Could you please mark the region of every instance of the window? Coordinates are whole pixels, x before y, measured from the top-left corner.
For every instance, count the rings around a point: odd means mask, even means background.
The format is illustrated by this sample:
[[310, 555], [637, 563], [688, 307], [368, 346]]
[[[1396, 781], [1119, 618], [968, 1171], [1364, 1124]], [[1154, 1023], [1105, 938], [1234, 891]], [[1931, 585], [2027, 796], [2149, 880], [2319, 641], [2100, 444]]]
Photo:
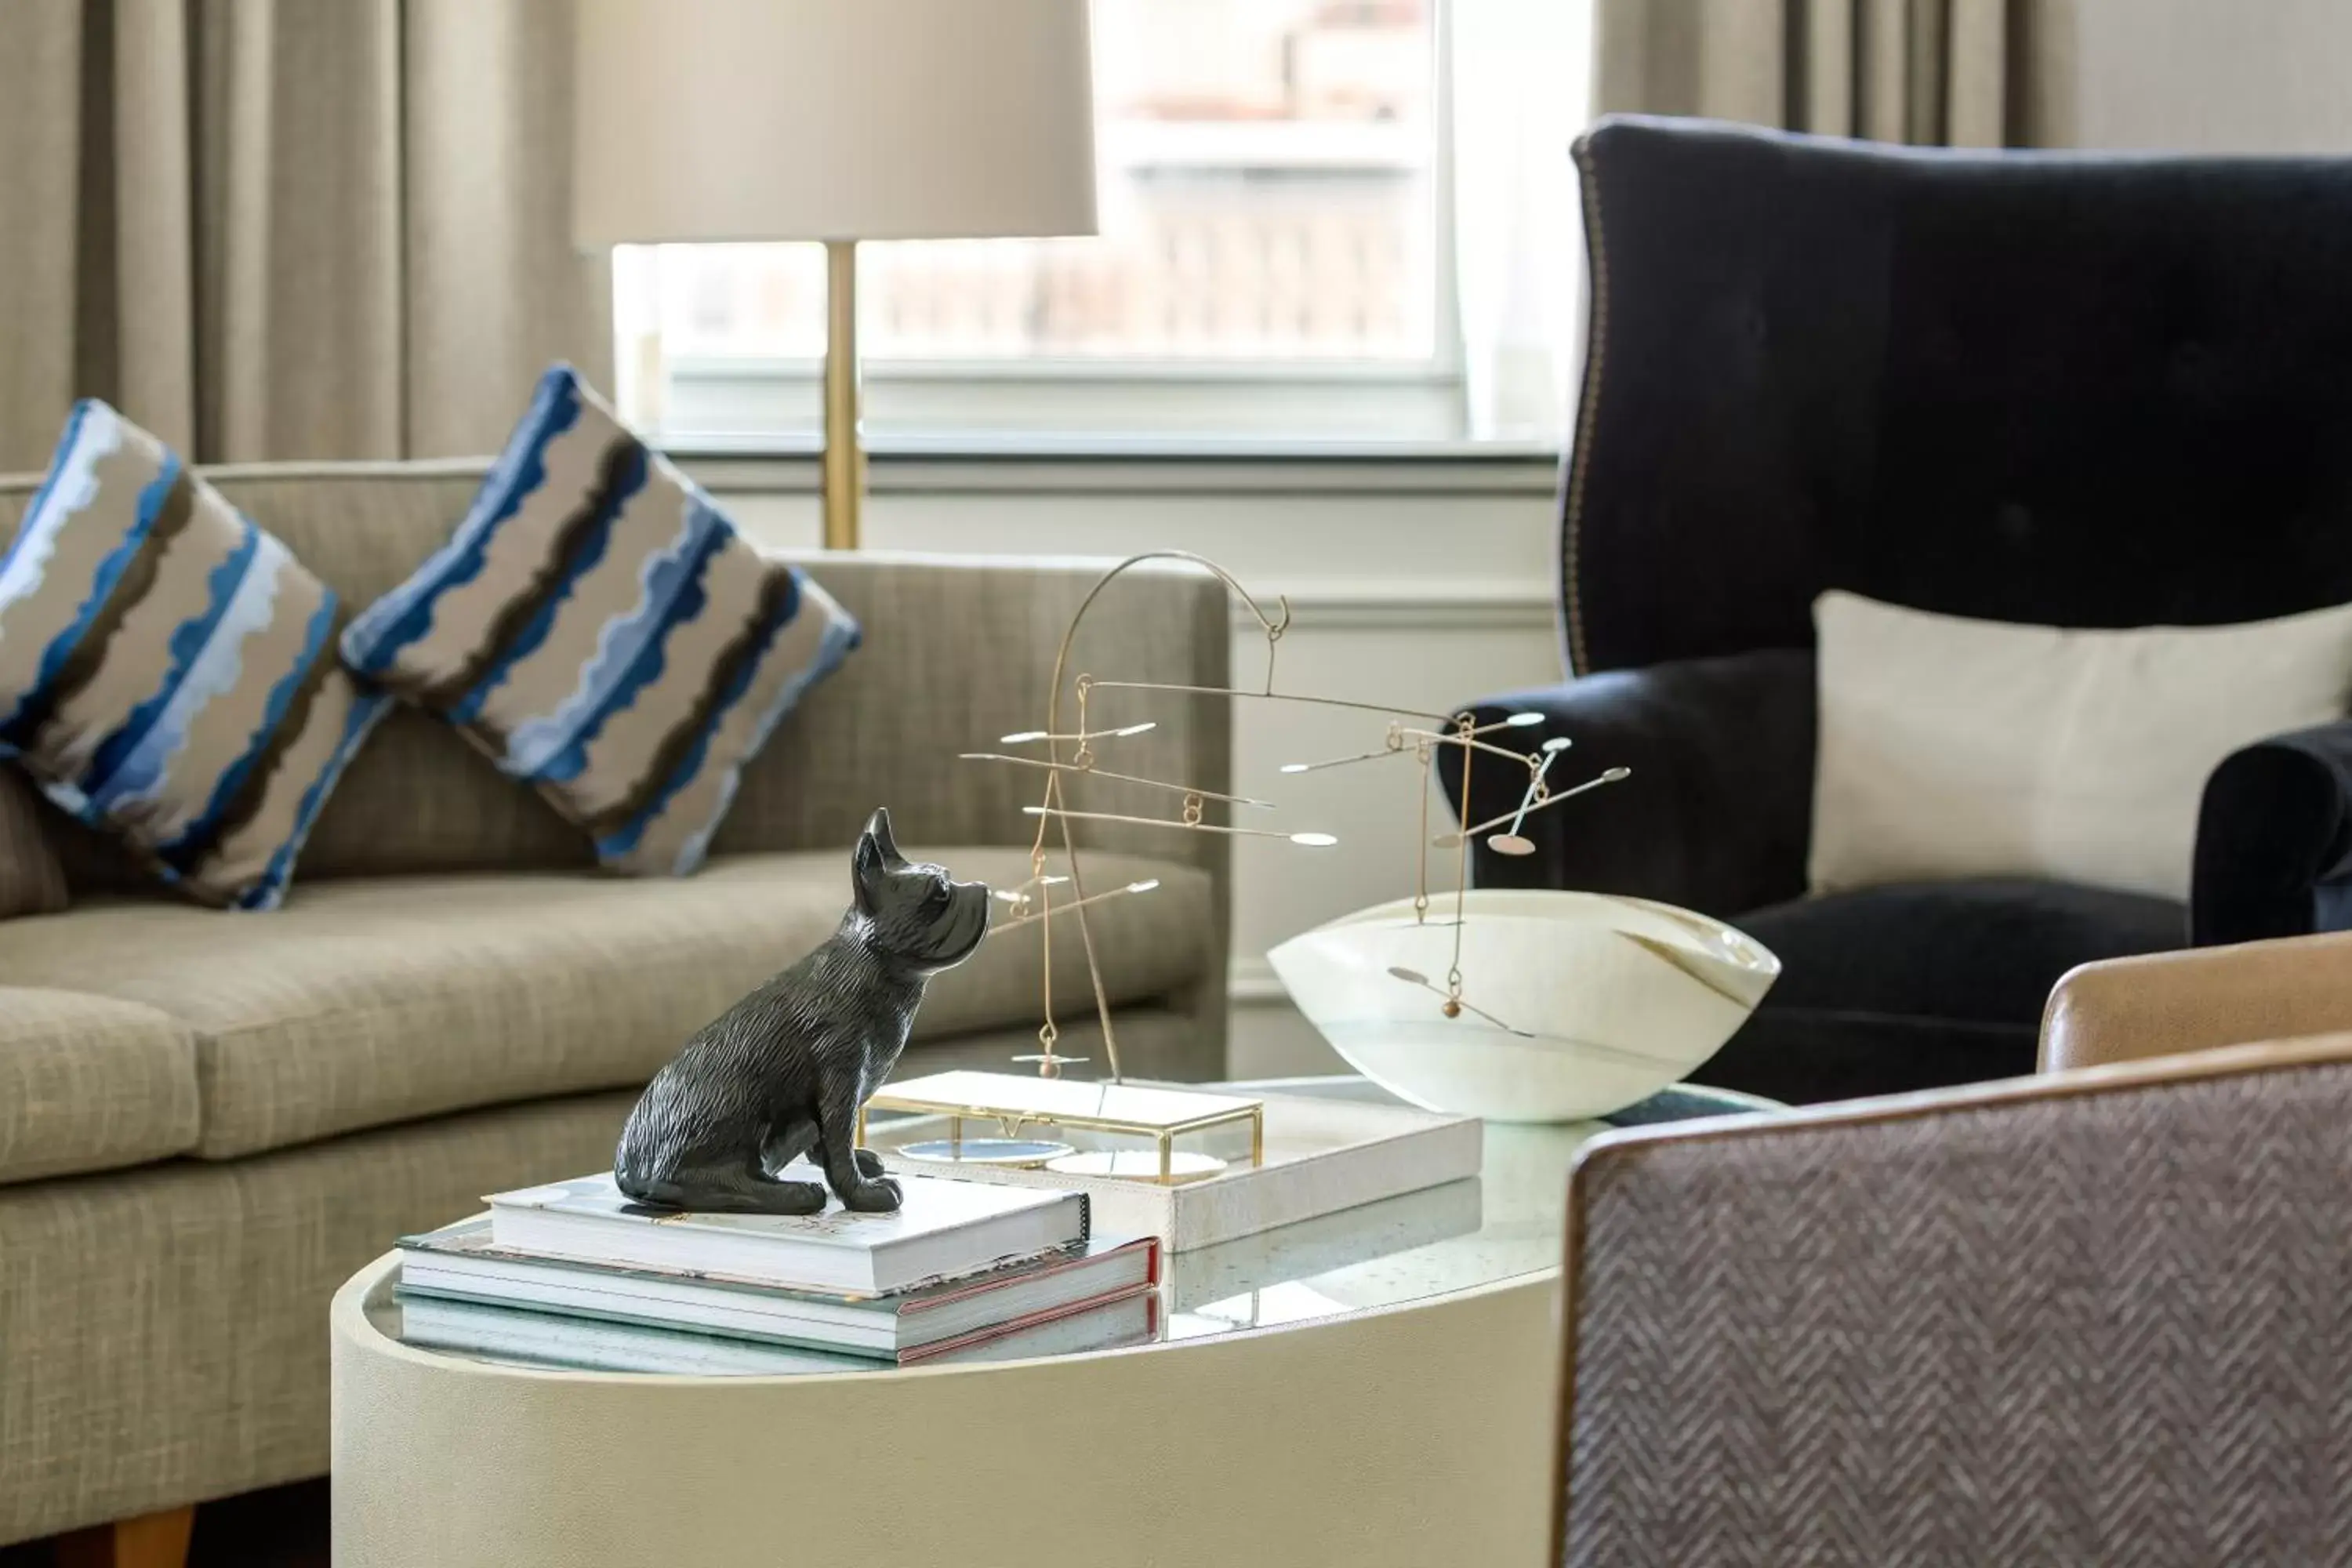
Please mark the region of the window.
[[[1439, 26], [1434, 0], [1094, 0], [1100, 235], [1075, 239], [874, 243], [860, 247], [860, 327], [869, 428], [883, 432], [993, 431], [1444, 437], [1462, 433], [1465, 404]], [[814, 245], [624, 247], [614, 271], [625, 386], [634, 414], [677, 436], [758, 436], [815, 426], [824, 302], [824, 254]], [[1523, 6], [1559, 0], [1454, 0], [1459, 6]], [[659, 359], [638, 363], [625, 346], [657, 342]]]

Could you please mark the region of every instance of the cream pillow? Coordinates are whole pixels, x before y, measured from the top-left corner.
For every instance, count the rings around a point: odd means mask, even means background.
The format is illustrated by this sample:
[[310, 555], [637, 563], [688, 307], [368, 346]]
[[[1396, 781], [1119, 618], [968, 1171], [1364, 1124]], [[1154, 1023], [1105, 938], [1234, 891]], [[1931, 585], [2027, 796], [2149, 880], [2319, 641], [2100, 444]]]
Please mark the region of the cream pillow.
[[2234, 626], [2074, 630], [1976, 620], [1910, 610], [1832, 590], [1816, 599], [1819, 724], [1809, 877], [1816, 893], [1897, 881], [2011, 876], [2047, 879], [2186, 900], [2200, 798], [2208, 774], [2230, 752], [2266, 737], [2341, 718], [2352, 701], [2352, 605]]

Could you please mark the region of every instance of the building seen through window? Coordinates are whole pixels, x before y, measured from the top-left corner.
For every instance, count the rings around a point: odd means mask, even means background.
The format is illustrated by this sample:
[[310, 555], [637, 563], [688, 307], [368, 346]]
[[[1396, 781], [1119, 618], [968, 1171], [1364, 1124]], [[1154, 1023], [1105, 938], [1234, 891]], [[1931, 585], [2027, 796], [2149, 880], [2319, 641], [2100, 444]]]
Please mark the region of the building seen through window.
[[[1437, 327], [1434, 63], [1430, 0], [1096, 0], [1094, 6], [1101, 234], [1081, 238], [881, 243], [861, 247], [862, 337], [868, 360], [910, 362], [1413, 363], [1434, 354]], [[824, 274], [817, 246], [667, 247], [651, 287], [668, 353], [685, 360], [797, 360], [822, 353]]]

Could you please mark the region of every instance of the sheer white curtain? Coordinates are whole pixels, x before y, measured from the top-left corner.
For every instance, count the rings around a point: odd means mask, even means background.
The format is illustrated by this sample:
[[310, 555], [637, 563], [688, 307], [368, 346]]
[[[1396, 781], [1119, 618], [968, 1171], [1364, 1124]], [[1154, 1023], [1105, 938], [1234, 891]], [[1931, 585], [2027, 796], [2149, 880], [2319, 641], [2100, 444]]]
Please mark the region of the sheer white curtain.
[[1452, 141], [1454, 264], [1469, 432], [1473, 437], [1557, 440], [1566, 432], [1584, 328], [1584, 263], [1579, 188], [1567, 148], [1592, 116], [1609, 110], [1696, 114], [1898, 142], [1995, 146], [2026, 140], [2025, 84], [2012, 73], [2047, 0], [1448, 0], [1445, 42]]
[[1475, 437], [1550, 441], [1563, 436], [1583, 328], [1583, 256], [1579, 191], [1569, 146], [1590, 117], [1593, 0], [1450, 0], [1445, 41], [1452, 140], [1454, 258], [1469, 433]]

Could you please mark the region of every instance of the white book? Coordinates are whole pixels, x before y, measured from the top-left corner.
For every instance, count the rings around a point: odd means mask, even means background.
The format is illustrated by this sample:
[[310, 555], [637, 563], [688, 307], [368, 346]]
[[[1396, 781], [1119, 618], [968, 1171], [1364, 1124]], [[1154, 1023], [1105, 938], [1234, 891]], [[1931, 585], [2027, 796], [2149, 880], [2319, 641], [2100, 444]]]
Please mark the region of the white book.
[[[501, 1248], [617, 1265], [713, 1275], [786, 1288], [883, 1295], [1082, 1242], [1088, 1237], [1088, 1205], [1078, 1193], [1027, 1191], [910, 1173], [898, 1174], [903, 1204], [892, 1214], [858, 1214], [835, 1206], [807, 1216], [666, 1212], [639, 1205], [620, 1192], [610, 1173], [490, 1195], [493, 1241]], [[792, 1178], [822, 1181], [814, 1168], [794, 1168]]]
[[1218, 1303], [1475, 1233], [1484, 1221], [1482, 1183], [1474, 1177], [1320, 1215], [1174, 1255], [1169, 1259], [1165, 1293], [1170, 1312], [1187, 1313]]

